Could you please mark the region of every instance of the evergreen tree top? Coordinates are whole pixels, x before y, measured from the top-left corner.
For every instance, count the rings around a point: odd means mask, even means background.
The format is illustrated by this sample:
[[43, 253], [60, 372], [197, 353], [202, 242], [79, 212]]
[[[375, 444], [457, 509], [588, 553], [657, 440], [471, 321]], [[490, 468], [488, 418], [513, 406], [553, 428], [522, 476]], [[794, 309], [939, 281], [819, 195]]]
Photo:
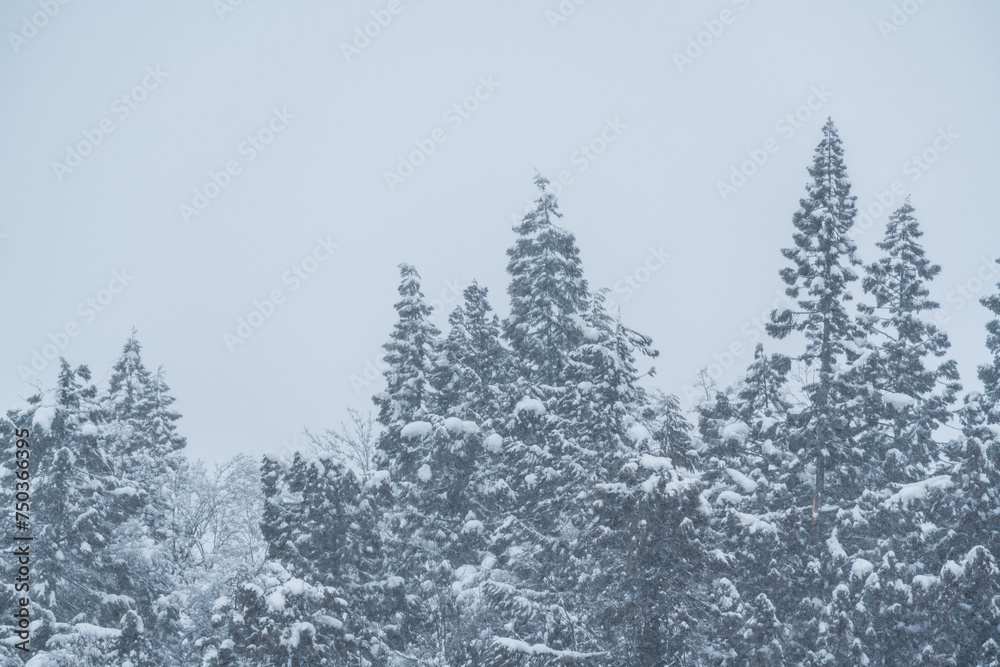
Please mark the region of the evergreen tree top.
[[146, 416], [151, 408], [149, 390], [152, 377], [141, 360], [141, 345], [138, 340], [135, 328], [124, 345], [121, 353], [112, 370], [107, 395], [107, 410], [116, 418], [126, 419], [131, 418], [140, 418]]
[[890, 305], [895, 312], [916, 312], [936, 308], [938, 304], [927, 299], [929, 292], [923, 282], [933, 280], [940, 272], [942, 267], [930, 263], [923, 248], [918, 241], [923, 234], [914, 215], [914, 210], [908, 196], [903, 205], [890, 216], [884, 238], [876, 245], [887, 254], [867, 268], [867, 275], [863, 282], [864, 290], [875, 296], [878, 308]]
[[574, 235], [553, 223], [553, 218], [560, 217], [555, 196], [545, 189], [549, 181], [536, 173], [535, 183], [541, 192], [534, 207], [513, 230], [519, 235], [514, 245], [507, 252], [509, 259], [507, 270], [511, 277], [508, 290], [511, 302], [510, 316], [504, 321], [504, 333], [523, 366], [522, 373], [539, 384], [552, 385], [560, 383], [566, 355], [582, 341], [581, 317], [588, 309], [589, 293]]
[[398, 290], [402, 299], [394, 305], [399, 316], [389, 340], [383, 347], [386, 353], [384, 358], [389, 367], [383, 372], [387, 383], [386, 390], [372, 398], [380, 409], [378, 421], [384, 426], [402, 426], [426, 413], [428, 396], [433, 390], [430, 380], [434, 370], [433, 362], [440, 332], [429, 319], [432, 309], [425, 303], [420, 284], [420, 277], [414, 266], [404, 263], [399, 265], [401, 281]]
[[782, 249], [782, 255], [793, 263], [778, 273], [787, 286], [785, 294], [798, 300], [799, 313], [784, 309], [774, 311], [767, 327], [768, 333], [777, 338], [785, 338], [792, 330], [804, 331], [811, 342], [803, 359], [820, 356], [830, 372], [833, 359], [841, 350], [840, 340], [854, 337], [853, 324], [843, 304], [853, 298], [847, 286], [858, 277], [852, 267], [862, 264], [856, 256], [856, 245], [849, 234], [856, 213], [855, 202], [844, 164], [842, 143], [831, 119], [823, 126], [823, 138], [815, 150], [813, 164], [807, 170], [813, 181], [807, 184], [807, 197], [800, 200], [800, 207], [793, 216], [793, 247]]

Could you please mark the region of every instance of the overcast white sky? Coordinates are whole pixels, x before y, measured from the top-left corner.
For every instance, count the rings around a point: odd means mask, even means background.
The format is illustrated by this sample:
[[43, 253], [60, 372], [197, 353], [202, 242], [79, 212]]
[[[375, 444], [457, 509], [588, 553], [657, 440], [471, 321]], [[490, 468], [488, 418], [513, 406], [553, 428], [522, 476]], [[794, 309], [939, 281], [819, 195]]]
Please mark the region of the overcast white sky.
[[[478, 278], [501, 313], [507, 311], [505, 249], [513, 242], [512, 215], [522, 213], [535, 168], [555, 181], [564, 170], [572, 180], [559, 197], [566, 227], [576, 234], [591, 287], [609, 286], [626, 322], [651, 336], [662, 353], [653, 384], [678, 394], [710, 363], [723, 382], [736, 378], [751, 356], [753, 317], [770, 308], [781, 285], [777, 273], [823, 120], [830, 114], [838, 125], [860, 209], [898, 180], [916, 208], [930, 257], [944, 267], [936, 286], [966, 387], [976, 386], [974, 366], [985, 361], [985, 310], [969, 299], [990, 292], [1000, 276], [976, 273], [1000, 253], [995, 197], [1000, 143], [996, 113], [1000, 96], [1000, 4], [986, 0], [794, 2], [581, 2], [438, 2], [401, 0], [342, 3], [186, 0], [168, 3], [7, 0], [0, 9], [0, 286], [4, 320], [0, 335], [0, 407], [17, 407], [33, 390], [17, 370], [69, 325], [78, 328], [60, 353], [103, 378], [135, 325], [149, 366], [165, 365], [192, 456], [218, 462], [241, 451], [255, 455], [302, 439], [301, 429], [335, 426], [349, 406], [368, 409], [377, 383], [358, 387], [392, 327], [400, 261], [418, 266], [427, 298], [451, 310], [454, 292]], [[223, 338], [275, 289], [285, 298], [247, 340], [231, 352]], [[717, 184], [770, 140], [767, 160], [723, 201]], [[438, 138], [434, 151], [392, 191], [385, 177], [404, 156]], [[236, 172], [188, 223], [181, 211], [227, 164]], [[858, 241], [866, 263], [886, 221], [883, 213]], [[316, 251], [321, 259], [297, 289], [290, 270]], [[49, 361], [39, 380], [51, 386], [56, 364]], [[925, 152], [935, 161], [922, 169], [909, 160]], [[452, 109], [475, 93], [462, 117]], [[66, 151], [84, 141], [79, 162]], [[317, 239], [340, 245], [329, 256]], [[245, 142], [260, 133], [260, 150]]]

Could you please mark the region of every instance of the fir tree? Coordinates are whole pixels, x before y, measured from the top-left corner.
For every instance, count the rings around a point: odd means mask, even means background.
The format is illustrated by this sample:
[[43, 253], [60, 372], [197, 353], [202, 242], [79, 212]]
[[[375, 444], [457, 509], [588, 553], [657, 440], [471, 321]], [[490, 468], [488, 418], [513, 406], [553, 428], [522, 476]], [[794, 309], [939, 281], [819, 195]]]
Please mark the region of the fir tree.
[[108, 452], [116, 469], [129, 480], [130, 486], [136, 490], [135, 500], [141, 509], [140, 521], [161, 540], [167, 538], [171, 529], [169, 523], [170, 507], [175, 500], [164, 495], [183, 462], [182, 450], [187, 442], [177, 431], [176, 423], [180, 416], [170, 408], [175, 400], [170, 394], [162, 366], [154, 375], [145, 366], [141, 357], [141, 346], [133, 330], [111, 372], [108, 389], [101, 399], [102, 413], [102, 432], [108, 443]]
[[[875, 422], [858, 440], [872, 466], [877, 465], [890, 471], [890, 481], [917, 481], [938, 453], [932, 433], [950, 418], [949, 407], [960, 389], [957, 366], [953, 360], [943, 361], [935, 367], [928, 367], [928, 360], [942, 357], [950, 345], [946, 334], [924, 318], [924, 314], [939, 307], [929, 297], [927, 285], [940, 271], [940, 267], [929, 262], [919, 241], [923, 233], [913, 215], [914, 210], [908, 200], [890, 216], [884, 239], [877, 244], [885, 254], [879, 261], [867, 267], [863, 287], [875, 300], [874, 305], [860, 305], [863, 326], [867, 331], [871, 355], [864, 367], [864, 383], [874, 390], [869, 421]], [[858, 480], [870, 488], [880, 486], [880, 476], [870, 471]]]
[[487, 300], [487, 289], [474, 281], [463, 291], [464, 303], [453, 311], [449, 317], [450, 329], [448, 336], [442, 341], [434, 384], [437, 389], [436, 410], [441, 415], [470, 419], [484, 425], [501, 417], [502, 386], [506, 381], [507, 352], [500, 341], [501, 331], [499, 319]]
[[[768, 333], [777, 338], [784, 338], [795, 330], [804, 334], [807, 346], [800, 358], [808, 365], [816, 364], [816, 377], [805, 388], [810, 400], [808, 423], [805, 427], [806, 457], [815, 467], [815, 504], [822, 504], [827, 497], [828, 475], [835, 484], [849, 483], [849, 471], [841, 469], [851, 448], [850, 403], [856, 396], [856, 390], [839, 371], [839, 366], [854, 348], [859, 331], [846, 305], [852, 298], [848, 285], [858, 278], [853, 267], [861, 263], [855, 255], [856, 245], [849, 234], [854, 222], [856, 197], [852, 195], [843, 160], [842, 144], [832, 120], [828, 120], [823, 129], [823, 139], [817, 147], [809, 174], [812, 180], [807, 186], [807, 197], [800, 200], [800, 209], [793, 215], [794, 247], [782, 250], [782, 255], [793, 264], [781, 270], [781, 278], [787, 284], [786, 295], [796, 300], [798, 311], [783, 309], [773, 311], [767, 327]], [[834, 487], [833, 496], [839, 497], [842, 490]]]
[[[980, 366], [978, 370], [978, 376], [985, 386], [985, 393], [988, 398], [995, 405], [1000, 402], [1000, 319], [993, 319], [987, 325], [987, 347], [993, 356], [993, 361], [989, 364]], [[1000, 318], [1000, 293], [983, 297], [980, 301], [992, 314]], [[996, 259], [997, 263], [1000, 263], [1000, 259]]]
[[386, 429], [380, 437], [380, 448], [389, 457], [401, 446], [400, 431], [406, 424], [422, 418], [429, 412], [432, 392], [431, 380], [435, 372], [434, 359], [440, 333], [430, 320], [431, 308], [425, 303], [416, 269], [409, 264], [400, 264], [401, 283], [398, 289], [401, 299], [395, 306], [398, 316], [389, 341], [383, 347], [386, 351], [384, 359], [388, 367], [384, 373], [387, 385], [385, 390], [372, 398], [379, 409], [378, 421]]
[[742, 421], [752, 429], [753, 437], [757, 441], [774, 436], [774, 428], [784, 420], [791, 405], [788, 395], [787, 383], [790, 366], [790, 360], [783, 355], [766, 355], [762, 344], [758, 343], [754, 351], [754, 358], [747, 370], [737, 396], [739, 403], [737, 410]]
[[784, 644], [788, 636], [788, 629], [777, 617], [775, 608], [766, 594], [761, 593], [753, 600], [747, 614], [742, 637], [742, 643], [746, 648], [748, 667], [781, 667], [784, 663]]
[[381, 545], [374, 532], [377, 518], [369, 498], [355, 476], [333, 457], [307, 458], [297, 453], [287, 466], [266, 457], [261, 468], [266, 507], [262, 527], [268, 546], [268, 560], [259, 574], [239, 582], [232, 598], [224, 597], [217, 600], [215, 625], [223, 631], [205, 646], [204, 658], [207, 665], [247, 664], [283, 666], [357, 663], [370, 665], [383, 664], [389, 653], [385, 631], [370, 619], [376, 590], [381, 586]]
[[74, 369], [62, 358], [56, 391], [33, 398], [27, 421], [17, 420], [33, 429], [33, 456], [37, 456], [33, 472], [33, 512], [35, 555], [31, 589], [35, 613], [44, 622], [33, 631], [33, 644], [38, 647], [64, 645], [60, 654], [90, 660], [98, 653], [112, 651], [109, 647], [98, 649], [88, 628], [94, 627], [102, 640], [116, 635], [124, 612], [135, 610], [129, 565], [116, 545], [121, 527], [137, 509], [131, 498], [135, 490], [122, 482], [102, 446], [93, 418], [98, 414], [95, 386], [82, 384], [92, 378], [86, 366]]
[[548, 180], [536, 173], [535, 184], [541, 192], [534, 207], [513, 230], [519, 235], [517, 241], [507, 252], [509, 259], [507, 271], [511, 277], [508, 290], [511, 302], [510, 315], [504, 322], [504, 332], [519, 367], [514, 371], [536, 386], [554, 386], [562, 381], [567, 357], [583, 340], [581, 316], [588, 310], [588, 293], [574, 236], [556, 224], [554, 219], [561, 217], [555, 195], [547, 190]]

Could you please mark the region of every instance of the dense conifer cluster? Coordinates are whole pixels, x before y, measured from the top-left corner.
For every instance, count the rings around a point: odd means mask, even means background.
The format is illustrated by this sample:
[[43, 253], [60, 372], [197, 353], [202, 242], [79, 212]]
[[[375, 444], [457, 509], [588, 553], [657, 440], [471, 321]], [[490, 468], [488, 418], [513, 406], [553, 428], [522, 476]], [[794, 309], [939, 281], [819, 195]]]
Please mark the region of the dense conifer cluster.
[[[773, 311], [767, 332], [796, 355], [771, 354], [759, 344], [744, 377], [684, 414], [676, 398], [651, 389], [653, 342], [607, 308], [604, 290], [589, 288], [573, 235], [560, 226], [557, 200], [538, 175], [538, 201], [517, 227], [508, 256], [509, 316], [495, 314], [485, 287], [472, 283], [443, 333], [434, 326], [415, 267], [401, 264], [397, 321], [386, 344], [385, 389], [376, 395], [377, 428], [355, 415], [356, 430], [312, 436], [312, 450], [255, 464], [240, 457], [212, 474], [186, 460], [163, 372], [146, 370], [135, 335], [128, 340], [105, 388], [94, 387], [89, 369], [62, 363], [56, 388], [40, 392], [0, 424], [6, 448], [16, 427], [31, 429], [36, 547], [32, 584], [32, 667], [94, 665], [519, 667], [569, 664], [610, 666], [953, 665], [1000, 667], [1000, 294], [982, 299], [993, 315], [986, 341], [994, 360], [978, 371], [984, 389], [963, 396], [947, 335], [936, 326], [928, 285], [941, 270], [925, 256], [915, 210], [909, 200], [889, 217], [876, 261], [864, 265], [852, 240], [855, 204], [836, 127], [826, 122], [780, 272], [791, 307]], [[22, 665], [9, 625], [0, 648], [0, 665]], [[12, 491], [8, 465], [0, 489]]]

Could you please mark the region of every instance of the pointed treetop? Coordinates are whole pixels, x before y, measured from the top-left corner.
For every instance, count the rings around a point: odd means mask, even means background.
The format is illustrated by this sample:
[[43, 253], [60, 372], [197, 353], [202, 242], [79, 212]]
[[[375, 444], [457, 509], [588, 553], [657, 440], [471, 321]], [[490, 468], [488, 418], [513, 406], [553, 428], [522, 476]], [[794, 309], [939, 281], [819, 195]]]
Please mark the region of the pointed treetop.
[[148, 403], [150, 398], [148, 391], [151, 381], [151, 375], [142, 362], [141, 355], [142, 347], [137, 338], [137, 332], [134, 327], [130, 336], [123, 346], [121, 355], [114, 365], [110, 377], [107, 397], [109, 410], [114, 417], [122, 419], [141, 417], [146, 415], [150, 407]]
[[382, 347], [386, 351], [384, 360], [388, 367], [384, 372], [387, 384], [386, 390], [372, 398], [380, 408], [379, 421], [383, 426], [395, 425], [400, 427], [426, 413], [428, 395], [432, 390], [430, 380], [434, 367], [433, 363], [434, 351], [440, 332], [429, 319], [433, 310], [425, 303], [420, 286], [420, 277], [414, 266], [404, 263], [399, 265], [401, 280], [398, 290], [402, 298], [395, 306], [398, 317], [389, 341]]
[[534, 207], [513, 230], [519, 235], [514, 245], [506, 251], [509, 258], [507, 269], [511, 279], [507, 290], [511, 300], [511, 314], [504, 323], [504, 331], [523, 367], [522, 372], [527, 379], [550, 386], [559, 383], [566, 356], [583, 340], [580, 319], [589, 307], [589, 294], [574, 235], [553, 223], [553, 217], [560, 217], [555, 195], [545, 190], [548, 181], [536, 173], [535, 182], [541, 191]]

